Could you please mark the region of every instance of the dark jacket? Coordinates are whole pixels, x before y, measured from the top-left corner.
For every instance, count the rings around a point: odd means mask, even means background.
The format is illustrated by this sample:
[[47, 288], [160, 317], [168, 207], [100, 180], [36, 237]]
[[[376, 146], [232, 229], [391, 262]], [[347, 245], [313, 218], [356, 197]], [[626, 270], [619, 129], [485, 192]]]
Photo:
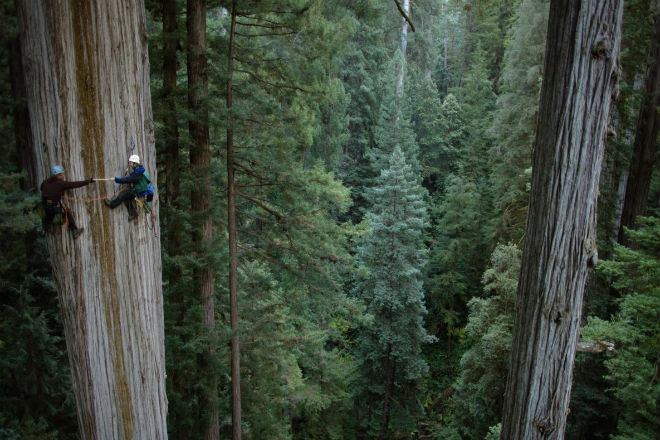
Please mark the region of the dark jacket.
[[115, 177], [115, 182], [122, 184], [132, 184], [136, 194], [140, 198], [153, 193], [153, 188], [150, 177], [143, 166], [139, 164], [131, 173], [131, 174], [125, 177]]
[[93, 179], [81, 181], [71, 181], [59, 180], [55, 175], [42, 182], [41, 187], [40, 187], [43, 201], [59, 202], [64, 192], [69, 189], [85, 186], [91, 183]]

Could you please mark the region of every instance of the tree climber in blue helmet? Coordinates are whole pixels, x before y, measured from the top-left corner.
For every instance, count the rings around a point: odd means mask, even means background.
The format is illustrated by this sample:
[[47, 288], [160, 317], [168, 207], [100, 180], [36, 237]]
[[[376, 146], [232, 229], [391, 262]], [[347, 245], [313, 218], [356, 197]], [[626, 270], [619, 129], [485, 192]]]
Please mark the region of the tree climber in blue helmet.
[[72, 232], [74, 239], [80, 235], [84, 228], [77, 228], [70, 209], [63, 205], [61, 201], [64, 191], [74, 188], [82, 187], [94, 182], [93, 178], [81, 181], [66, 181], [64, 175], [64, 168], [60, 165], [56, 165], [51, 168], [51, 177], [42, 182], [40, 187], [42, 195], [41, 207], [44, 209], [41, 211], [44, 229], [49, 232], [54, 224], [60, 224], [67, 223], [70, 231]]
[[153, 186], [151, 183], [151, 179], [144, 166], [140, 164], [140, 158], [136, 155], [130, 155], [126, 177], [115, 177], [114, 182], [126, 185], [120, 192], [111, 199], [104, 201], [106, 205], [113, 209], [118, 206], [123, 202], [126, 206], [129, 214], [129, 220], [134, 220], [138, 218], [138, 213], [135, 198], [146, 200], [147, 203], [153, 199]]

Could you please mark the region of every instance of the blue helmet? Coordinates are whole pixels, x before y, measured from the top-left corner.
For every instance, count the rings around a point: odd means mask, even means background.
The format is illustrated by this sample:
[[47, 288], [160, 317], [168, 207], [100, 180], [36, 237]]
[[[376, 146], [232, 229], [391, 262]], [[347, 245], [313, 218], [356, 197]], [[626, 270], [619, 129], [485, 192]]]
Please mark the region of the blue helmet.
[[64, 173], [64, 168], [60, 165], [54, 165], [51, 169], [51, 174], [54, 176], [58, 174]]

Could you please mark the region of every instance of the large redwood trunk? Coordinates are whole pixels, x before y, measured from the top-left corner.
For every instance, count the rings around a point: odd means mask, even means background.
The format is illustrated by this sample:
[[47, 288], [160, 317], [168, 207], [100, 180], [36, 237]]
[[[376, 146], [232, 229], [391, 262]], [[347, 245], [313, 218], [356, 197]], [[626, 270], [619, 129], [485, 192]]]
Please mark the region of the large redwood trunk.
[[595, 220], [599, 178], [620, 46], [622, 0], [553, 0], [550, 7], [545, 67], [535, 144], [531, 190], [520, 277], [517, 294], [517, 306], [503, 416], [501, 440], [563, 439], [566, 425], [587, 268], [596, 258]]
[[[157, 201], [152, 217], [129, 223], [124, 208], [111, 211], [101, 203], [100, 198], [115, 191], [115, 183], [99, 182], [69, 193], [78, 200], [67, 201], [84, 233], [76, 240], [64, 227], [47, 234], [47, 244], [57, 285], [73, 379], [81, 437], [85, 439], [167, 439], [161, 267]], [[52, 164], [63, 164], [69, 180], [120, 175], [126, 164], [132, 142], [155, 183], [157, 179], [149, 80], [149, 72], [144, 5], [136, 0], [98, 1], [84, 0], [60, 1], [18, 0], [17, 4], [27, 88], [27, 99], [33, 138], [31, 146], [36, 160], [36, 185], [48, 175]]]

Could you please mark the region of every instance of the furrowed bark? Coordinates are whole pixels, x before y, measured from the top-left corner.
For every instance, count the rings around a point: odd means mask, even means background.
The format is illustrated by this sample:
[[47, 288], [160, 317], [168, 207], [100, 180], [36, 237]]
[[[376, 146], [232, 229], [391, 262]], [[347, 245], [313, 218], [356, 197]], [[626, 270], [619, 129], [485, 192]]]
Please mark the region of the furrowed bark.
[[[163, 318], [158, 206], [155, 202], [152, 218], [128, 223], [125, 208], [110, 211], [100, 199], [116, 190], [113, 182], [99, 182], [68, 193], [78, 200], [65, 201], [75, 213], [77, 222], [85, 231], [76, 241], [65, 228], [57, 228], [46, 236], [62, 312], [65, 335], [72, 372], [81, 439], [167, 439]], [[127, 164], [131, 140], [153, 180], [157, 184], [144, 5], [134, 0], [102, 1], [60, 1], [18, 0], [17, 5], [27, 89], [27, 98], [38, 183], [47, 176], [51, 166], [57, 163], [63, 165], [69, 180], [120, 175]]]
[[545, 67], [535, 145], [528, 219], [517, 298], [517, 306], [502, 424], [501, 440], [563, 439], [565, 431], [587, 269], [596, 259], [595, 220], [599, 178], [614, 86], [620, 45], [622, 0], [560, 0], [551, 2]]

